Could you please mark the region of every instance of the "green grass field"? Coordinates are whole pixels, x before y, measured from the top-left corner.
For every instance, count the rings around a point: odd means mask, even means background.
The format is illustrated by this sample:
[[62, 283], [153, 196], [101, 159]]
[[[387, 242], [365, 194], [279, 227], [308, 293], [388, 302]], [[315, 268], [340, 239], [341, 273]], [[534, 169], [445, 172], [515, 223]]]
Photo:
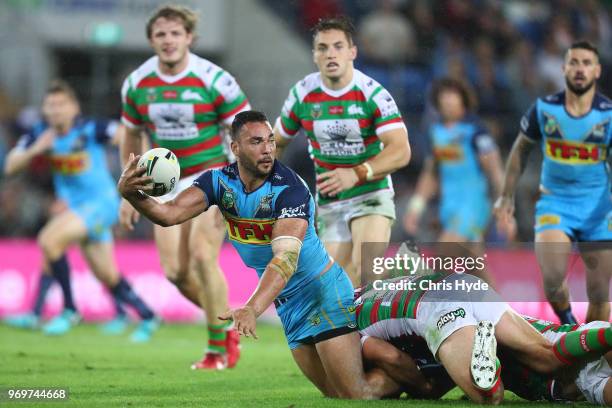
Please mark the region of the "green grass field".
[[[95, 325], [81, 325], [68, 335], [60, 338], [48, 338], [37, 332], [23, 331], [0, 326], [0, 387], [68, 387], [69, 401], [37, 403], [42, 406], [111, 407], [251, 407], [397, 407], [409, 405], [421, 407], [474, 406], [459, 399], [462, 394], [454, 390], [441, 401], [402, 400], [398, 401], [338, 401], [324, 398], [302, 375], [292, 359], [280, 328], [263, 324], [258, 327], [259, 340], [247, 339], [243, 341], [243, 356], [236, 369], [219, 372], [195, 372], [189, 369], [190, 363], [201, 356], [205, 337], [203, 328], [191, 325], [164, 325], [150, 343], [142, 345], [130, 344], [126, 335], [119, 337], [102, 336]], [[547, 403], [527, 403], [508, 393], [505, 405], [518, 406], [551, 405]], [[33, 403], [19, 402], [11, 405], [16, 407], [37, 406]], [[0, 406], [11, 406], [4, 400], [0, 400]]]

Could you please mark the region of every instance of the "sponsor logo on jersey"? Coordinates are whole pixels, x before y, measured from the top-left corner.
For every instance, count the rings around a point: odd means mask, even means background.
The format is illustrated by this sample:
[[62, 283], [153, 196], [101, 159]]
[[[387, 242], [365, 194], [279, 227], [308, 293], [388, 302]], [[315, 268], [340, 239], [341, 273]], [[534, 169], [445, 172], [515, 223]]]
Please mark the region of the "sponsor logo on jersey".
[[546, 156], [555, 161], [568, 164], [593, 164], [606, 160], [606, 146], [602, 144], [589, 143], [573, 142], [555, 139], [546, 139]]
[[155, 102], [157, 98], [155, 88], [148, 88], [147, 90], [147, 94], [146, 98], [149, 103]]
[[555, 214], [545, 214], [540, 216], [539, 216], [537, 220], [537, 225], [538, 227], [542, 226], [553, 225], [559, 225], [561, 222], [560, 216]]
[[447, 324], [453, 322], [459, 318], [465, 318], [466, 313], [464, 309], [463, 308], [459, 308], [455, 310], [447, 313], [441, 316], [438, 320], [436, 325], [437, 325], [438, 330], [439, 330]]
[[337, 105], [335, 106], [329, 106], [328, 109], [328, 113], [331, 115], [342, 115], [344, 112], [344, 107], [341, 105]]
[[89, 155], [84, 151], [63, 155], [55, 155], [51, 156], [51, 165], [53, 172], [55, 172], [64, 175], [75, 175], [83, 172], [89, 168]]
[[399, 110], [394, 100], [391, 95], [387, 90], [383, 89], [374, 96], [373, 99], [380, 111], [382, 117], [386, 117], [395, 115], [399, 115]]
[[304, 217], [306, 216], [305, 209], [305, 205], [307, 204], [301, 204], [300, 206], [292, 208], [282, 208], [281, 213], [278, 217], [278, 219]]
[[186, 101], [189, 100], [194, 100], [201, 101], [203, 100], [202, 96], [198, 93], [191, 90], [192, 89], [187, 89], [181, 93], [181, 99]]
[[226, 213], [224, 213], [228, 235], [231, 240], [246, 244], [262, 245], [270, 243], [273, 229], [274, 219], [245, 219], [233, 217]]
[[435, 159], [440, 162], [454, 162], [463, 160], [464, 156], [463, 155], [463, 149], [458, 145], [448, 145], [446, 146], [433, 147], [435, 148], [433, 150]]
[[313, 104], [311, 110], [311, 115], [313, 119], [318, 119], [322, 114], [322, 109], [320, 104], [316, 103], [317, 104]]
[[163, 98], [166, 99], [176, 99], [178, 95], [178, 94], [176, 90], [164, 90], [162, 93]]
[[351, 115], [364, 115], [364, 113], [363, 108], [354, 104], [353, 104], [349, 106], [348, 110], [348, 114]]

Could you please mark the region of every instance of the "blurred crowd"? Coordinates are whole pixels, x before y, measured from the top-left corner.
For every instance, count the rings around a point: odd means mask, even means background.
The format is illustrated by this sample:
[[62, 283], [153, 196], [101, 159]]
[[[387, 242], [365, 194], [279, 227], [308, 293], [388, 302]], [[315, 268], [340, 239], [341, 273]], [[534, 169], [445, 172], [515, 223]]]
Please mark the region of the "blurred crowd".
[[[267, 0], [267, 4], [286, 19], [292, 27], [300, 27], [305, 42], [310, 43], [311, 37], [308, 29], [321, 17], [342, 14], [352, 16], [357, 32], [358, 57], [356, 67], [377, 80], [390, 91], [399, 105], [408, 126], [413, 155], [410, 166], [394, 175], [399, 218], [415, 184], [415, 179], [430, 147], [425, 130], [437, 116], [429, 101], [429, 89], [433, 80], [445, 76], [466, 80], [472, 85], [478, 98], [478, 113], [500, 147], [505, 158], [518, 132], [520, 118], [537, 97], [558, 92], [564, 87], [562, 68], [564, 50], [575, 40], [589, 40], [598, 46], [602, 59], [603, 75], [599, 82], [599, 91], [612, 96], [612, 22], [611, 17], [612, 3], [594, 0], [362, 0], [296, 0], [281, 2]], [[538, 195], [539, 158], [532, 158], [517, 192], [517, 212], [520, 240], [533, 239], [533, 207]], [[397, 240], [406, 238], [397, 224], [392, 238]], [[436, 210], [430, 210], [432, 224], [430, 237], [434, 237]]]
[[[434, 79], [444, 76], [467, 79], [475, 89], [479, 101], [478, 112], [505, 155], [517, 134], [520, 117], [537, 97], [562, 90], [564, 83], [561, 68], [564, 50], [576, 39], [587, 39], [599, 46], [604, 74], [598, 86], [603, 94], [612, 95], [612, 45], [611, 4], [594, 0], [509, 0], [261, 0], [264, 4], [286, 22], [289, 27], [300, 30], [306, 46], [310, 46], [309, 28], [322, 16], [348, 14], [356, 24], [359, 54], [356, 66], [389, 89], [400, 106], [408, 127], [413, 151], [413, 159], [409, 167], [394, 175], [399, 218], [412, 190], [423, 160], [428, 151], [427, 137], [424, 130], [436, 116], [428, 100], [429, 86]], [[33, 236], [54, 206], [48, 169], [43, 160], [35, 163], [30, 172], [12, 179], [0, 178], [0, 236]], [[35, 108], [21, 108], [13, 104], [0, 90], [0, 164], [19, 136], [40, 119]], [[530, 240], [533, 235], [533, 204], [537, 198], [538, 160], [532, 160], [521, 182], [517, 203], [520, 240]], [[151, 230], [143, 226], [131, 237], [148, 238]], [[396, 223], [393, 239], [405, 239], [400, 223]], [[112, 167], [116, 176], [119, 172], [116, 156]]]

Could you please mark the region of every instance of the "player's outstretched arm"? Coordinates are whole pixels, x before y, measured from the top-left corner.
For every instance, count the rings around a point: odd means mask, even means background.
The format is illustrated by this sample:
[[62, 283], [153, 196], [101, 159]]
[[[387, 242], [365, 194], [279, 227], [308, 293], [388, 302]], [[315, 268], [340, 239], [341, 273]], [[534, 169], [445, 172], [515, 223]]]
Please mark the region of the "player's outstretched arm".
[[4, 169], [4, 173], [7, 177], [13, 175], [25, 169], [36, 156], [46, 153], [52, 146], [55, 136], [55, 132], [50, 128], [42, 133], [33, 143], [26, 147], [22, 147], [21, 142], [8, 153], [6, 160]]
[[233, 320], [236, 328], [240, 334], [257, 338], [255, 330], [257, 318], [268, 308], [283, 289], [297, 268], [299, 256], [308, 224], [307, 220], [295, 218], [277, 220], [274, 225], [271, 244], [273, 253], [273, 257], [267, 266], [255, 290], [245, 305], [241, 308], [232, 310], [219, 317], [223, 320]]
[[535, 142], [530, 139], [521, 131], [513, 145], [507, 162], [501, 190], [501, 194], [495, 203], [494, 210], [496, 216], [500, 221], [509, 222], [514, 212], [514, 195], [518, 181], [525, 168], [529, 154], [535, 145]]
[[180, 224], [204, 212], [208, 207], [208, 203], [204, 193], [200, 188], [192, 186], [183, 191], [174, 200], [164, 203], [143, 193], [152, 191], [152, 177], [144, 176], [146, 169], [145, 167], [138, 168], [137, 163], [140, 156], [135, 156], [131, 152], [129, 159], [118, 183], [118, 189], [121, 195], [139, 212], [155, 223], [162, 226], [168, 226]]

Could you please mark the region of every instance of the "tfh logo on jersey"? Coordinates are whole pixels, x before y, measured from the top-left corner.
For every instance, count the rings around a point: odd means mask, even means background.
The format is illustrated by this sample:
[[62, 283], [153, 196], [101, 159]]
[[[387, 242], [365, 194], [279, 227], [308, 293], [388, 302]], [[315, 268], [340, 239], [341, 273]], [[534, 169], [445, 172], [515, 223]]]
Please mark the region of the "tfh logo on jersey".
[[466, 313], [464, 309], [463, 308], [459, 308], [455, 310], [447, 313], [441, 316], [437, 322], [437, 326], [438, 330], [439, 330], [448, 323], [453, 322], [459, 318], [465, 318]]
[[446, 146], [434, 147], [434, 156], [437, 161], [442, 162], [450, 162], [459, 161], [463, 159], [463, 151], [460, 145], [450, 145]]
[[89, 156], [85, 151], [78, 152], [64, 155], [53, 155], [51, 158], [51, 167], [54, 172], [65, 175], [73, 175], [81, 173], [89, 168]]
[[557, 162], [572, 164], [593, 164], [606, 160], [606, 146], [601, 144], [589, 143], [579, 143], [553, 139], [546, 139], [546, 155]]
[[246, 244], [264, 245], [270, 243], [272, 234], [273, 226], [275, 220], [271, 219], [266, 220], [254, 219], [244, 219], [231, 217], [225, 214], [225, 219], [229, 238], [234, 241]]

